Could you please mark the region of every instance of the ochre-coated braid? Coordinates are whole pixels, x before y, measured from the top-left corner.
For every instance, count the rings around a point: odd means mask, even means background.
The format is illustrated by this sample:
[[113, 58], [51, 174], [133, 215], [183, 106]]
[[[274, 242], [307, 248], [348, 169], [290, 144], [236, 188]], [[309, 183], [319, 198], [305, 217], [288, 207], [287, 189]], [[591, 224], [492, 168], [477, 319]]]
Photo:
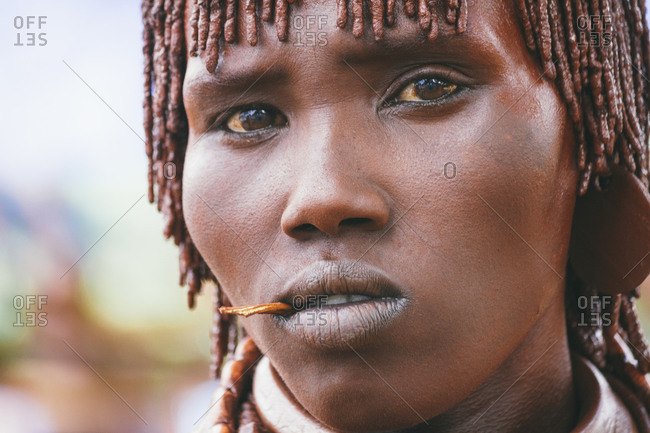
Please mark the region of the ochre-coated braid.
[[[234, 433], [241, 430], [239, 429], [241, 420], [245, 421], [245, 431], [249, 431], [254, 426], [247, 426], [252, 422], [257, 422], [259, 416], [253, 416], [254, 407], [243, 405], [246, 401], [250, 400], [253, 374], [255, 365], [262, 355], [258, 348], [249, 336], [240, 341], [234, 353], [234, 357], [224, 364], [219, 387], [215, 394], [216, 404], [212, 409], [216, 414], [214, 426], [220, 426], [222, 432]], [[258, 427], [262, 427], [261, 422]]]

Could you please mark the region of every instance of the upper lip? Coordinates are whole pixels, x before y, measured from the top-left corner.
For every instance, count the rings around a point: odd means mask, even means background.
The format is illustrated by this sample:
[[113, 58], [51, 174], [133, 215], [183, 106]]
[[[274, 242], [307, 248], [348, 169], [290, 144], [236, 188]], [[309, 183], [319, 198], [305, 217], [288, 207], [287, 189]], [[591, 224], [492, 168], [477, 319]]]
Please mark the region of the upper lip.
[[314, 305], [309, 296], [330, 295], [362, 295], [374, 298], [404, 298], [403, 290], [382, 271], [372, 266], [358, 262], [345, 260], [341, 261], [319, 261], [303, 269], [285, 285], [283, 290], [275, 302], [283, 302], [293, 306], [300, 305]]

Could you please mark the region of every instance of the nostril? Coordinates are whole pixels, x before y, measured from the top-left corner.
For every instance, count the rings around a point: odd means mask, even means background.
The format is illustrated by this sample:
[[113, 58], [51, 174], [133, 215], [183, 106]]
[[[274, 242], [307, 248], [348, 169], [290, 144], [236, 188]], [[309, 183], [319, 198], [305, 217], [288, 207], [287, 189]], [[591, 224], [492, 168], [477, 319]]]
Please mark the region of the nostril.
[[340, 222], [340, 227], [366, 227], [374, 224], [373, 220], [369, 218], [347, 218]]
[[341, 188], [337, 188], [334, 195], [329, 193], [314, 196], [306, 195], [314, 192], [301, 190], [299, 195], [294, 195], [288, 204], [281, 217], [281, 228], [285, 234], [298, 240], [309, 240], [321, 235], [336, 236], [342, 231], [349, 232], [366, 232], [379, 230], [387, 224], [390, 216], [390, 209], [383, 197], [370, 193], [357, 197], [353, 193]]
[[296, 227], [295, 228], [294, 230], [298, 233], [310, 233], [314, 232], [318, 230], [316, 226], [312, 225], [314, 224], [305, 223]]

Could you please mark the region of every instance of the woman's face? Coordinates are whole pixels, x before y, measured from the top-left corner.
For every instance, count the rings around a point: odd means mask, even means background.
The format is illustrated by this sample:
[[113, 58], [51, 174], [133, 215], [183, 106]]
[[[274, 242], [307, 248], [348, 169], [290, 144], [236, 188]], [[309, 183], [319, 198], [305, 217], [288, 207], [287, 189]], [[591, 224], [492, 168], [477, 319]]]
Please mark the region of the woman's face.
[[403, 428], [437, 416], [469, 396], [514, 352], [551, 304], [563, 296], [563, 280], [577, 179], [572, 131], [555, 85], [542, 77], [539, 66], [527, 50], [511, 3], [503, 0], [469, 2], [469, 29], [459, 35], [443, 23], [436, 43], [428, 42], [415, 21], [398, 12], [396, 26], [386, 29], [384, 42], [375, 43], [368, 22], [363, 39], [355, 39], [349, 29], [336, 29], [336, 1], [307, 1], [292, 8], [288, 41], [279, 43], [273, 24], [261, 24], [258, 46], [225, 44], [216, 73], [209, 75], [201, 58], [189, 58], [183, 94], [191, 130], [183, 174], [183, 205], [190, 235], [234, 306], [280, 301], [293, 302], [330, 300], [335, 304], [316, 307], [291, 317], [254, 316], [242, 322], [296, 400], [314, 416], [332, 427], [357, 431]]

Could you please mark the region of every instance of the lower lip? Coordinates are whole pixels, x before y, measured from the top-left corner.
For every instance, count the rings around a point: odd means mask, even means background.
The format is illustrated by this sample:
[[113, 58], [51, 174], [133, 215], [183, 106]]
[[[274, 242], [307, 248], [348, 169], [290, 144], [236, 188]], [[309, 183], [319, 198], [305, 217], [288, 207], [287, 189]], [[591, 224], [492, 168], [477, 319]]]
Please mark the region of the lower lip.
[[405, 309], [407, 302], [405, 298], [378, 298], [369, 301], [340, 304], [302, 310], [286, 317], [276, 316], [276, 322], [283, 328], [309, 345], [322, 349], [348, 350], [367, 344], [384, 329]]

